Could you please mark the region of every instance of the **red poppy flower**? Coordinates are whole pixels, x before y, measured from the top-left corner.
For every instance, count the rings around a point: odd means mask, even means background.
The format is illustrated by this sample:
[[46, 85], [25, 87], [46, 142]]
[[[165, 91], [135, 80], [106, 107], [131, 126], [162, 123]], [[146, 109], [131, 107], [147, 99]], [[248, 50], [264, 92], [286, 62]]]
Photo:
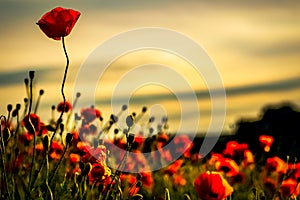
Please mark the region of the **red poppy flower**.
[[[72, 110], [72, 106], [70, 102], [66, 101], [65, 104], [65, 108], [64, 112], [68, 112], [68, 111]], [[57, 110], [58, 112], [62, 112], [64, 107], [64, 102], [60, 102], [57, 106]]]
[[97, 162], [100, 163], [105, 163], [106, 157], [106, 147], [103, 145], [97, 145], [99, 146], [95, 149], [94, 147], [88, 146], [84, 147], [87, 148], [83, 151], [85, 151], [85, 153], [82, 157], [82, 161], [84, 162], [88, 162], [92, 163], [92, 164]]
[[173, 181], [172, 181], [175, 186], [177, 186], [182, 187], [186, 185], [187, 181], [184, 176], [179, 174], [180, 175], [175, 175], [171, 178], [173, 178]]
[[85, 119], [87, 123], [89, 123], [96, 119], [97, 118], [101, 117], [101, 113], [98, 109], [92, 108], [85, 108], [81, 110], [81, 114], [84, 119]]
[[[39, 133], [39, 132], [41, 128], [41, 124], [40, 117], [35, 114], [32, 113], [28, 116], [27, 114], [22, 121], [22, 125], [27, 129], [30, 134], [35, 134], [33, 133], [35, 130], [35, 133]], [[30, 122], [29, 120], [30, 117]]]
[[283, 181], [280, 187], [280, 192], [284, 198], [293, 197], [292, 199], [294, 199], [294, 197], [298, 196], [298, 195], [300, 192], [300, 184], [297, 184], [297, 181], [294, 180], [290, 178], [288, 179]]
[[248, 144], [244, 143], [241, 143], [241, 144], [235, 141], [229, 141], [226, 145], [226, 147], [223, 152], [223, 155], [227, 157], [234, 158], [236, 158], [243, 159], [244, 153], [244, 151], [248, 149]]
[[181, 154], [185, 155], [183, 156], [185, 157], [189, 157], [191, 156], [190, 151], [193, 145], [192, 141], [191, 141], [187, 135], [179, 135], [174, 138], [174, 143], [176, 148], [175, 152]]
[[69, 35], [78, 19], [80, 15], [80, 12], [71, 9], [67, 9], [59, 7], [57, 7], [44, 14], [41, 18], [37, 23], [42, 31], [50, 38], [54, 39], [55, 40], [60, 40], [62, 36], [63, 37]]
[[209, 171], [199, 175], [194, 182], [194, 185], [197, 192], [199, 196], [202, 200], [223, 200], [233, 192], [233, 189], [229, 184], [223, 177], [221, 173], [217, 172], [209, 172]]
[[92, 165], [92, 169], [89, 174], [88, 173], [89, 179], [91, 184], [96, 183], [102, 183], [105, 179], [109, 177], [111, 173], [111, 170], [105, 165], [101, 163], [95, 163]]
[[57, 160], [61, 158], [60, 157], [63, 152], [64, 148], [62, 144], [60, 142], [56, 141], [53, 140], [51, 146], [49, 153], [50, 158], [55, 159], [53, 160]]
[[270, 148], [274, 140], [272, 136], [265, 135], [261, 135], [259, 138], [260, 145], [263, 149], [264, 147], [264, 151], [266, 152], [269, 152], [270, 150]]
[[75, 164], [80, 162], [80, 156], [79, 155], [75, 153], [71, 153], [70, 156], [70, 163]]
[[182, 165], [184, 161], [181, 159], [177, 160], [175, 162], [168, 166], [164, 172], [165, 173], [170, 175], [171, 176], [175, 174], [180, 168]]
[[285, 173], [287, 169], [286, 168], [286, 164], [283, 160], [276, 156], [275, 157], [269, 158], [267, 159], [266, 164], [266, 169], [270, 172], [275, 172], [283, 174]]
[[151, 172], [147, 172], [146, 174], [146, 172], [142, 172], [141, 174], [142, 176], [141, 180], [143, 184], [143, 186], [147, 188], [151, 188], [153, 184], [153, 179], [152, 174]]
[[223, 158], [216, 162], [216, 169], [219, 171], [225, 172], [226, 176], [231, 177], [237, 175], [239, 172], [239, 167], [234, 160], [233, 160], [229, 158]]

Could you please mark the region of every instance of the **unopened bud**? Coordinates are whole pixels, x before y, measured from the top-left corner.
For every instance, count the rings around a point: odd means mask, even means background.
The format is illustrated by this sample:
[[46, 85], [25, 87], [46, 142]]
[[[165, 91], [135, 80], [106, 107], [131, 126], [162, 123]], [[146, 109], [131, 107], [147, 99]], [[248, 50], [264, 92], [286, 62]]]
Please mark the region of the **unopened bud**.
[[132, 127], [133, 123], [133, 117], [134, 116], [130, 115], [128, 117], [127, 115], [126, 122], [126, 123], [129, 128]]
[[73, 134], [69, 133], [67, 133], [66, 138], [66, 143], [69, 145], [71, 145], [73, 140]]
[[92, 167], [91, 163], [87, 163], [84, 168], [83, 173], [82, 171], [82, 176], [87, 176], [92, 169]]

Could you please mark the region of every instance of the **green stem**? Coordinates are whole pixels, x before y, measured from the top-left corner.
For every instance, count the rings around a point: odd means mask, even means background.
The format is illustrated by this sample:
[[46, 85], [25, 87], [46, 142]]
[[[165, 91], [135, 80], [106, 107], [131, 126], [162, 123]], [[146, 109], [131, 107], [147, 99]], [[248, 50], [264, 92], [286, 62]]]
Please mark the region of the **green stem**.
[[63, 109], [57, 121], [55, 129], [53, 132], [53, 134], [50, 140], [50, 146], [52, 143], [52, 141], [59, 127], [59, 125], [62, 119], [63, 115], [65, 111], [66, 100], [64, 92], [64, 87], [66, 80], [68, 70], [69, 66], [69, 58], [66, 50], [64, 37], [62, 37], [62, 44], [63, 48], [66, 58], [66, 65], [65, 69], [62, 83], [61, 88], [61, 92], [63, 99], [64, 104]]
[[50, 199], [53, 200], [53, 194], [48, 182], [49, 172], [49, 153], [47, 150], [46, 157], [46, 178], [45, 183], [48, 190], [49, 191]]
[[33, 98], [32, 91], [33, 77], [31, 77], [30, 80], [30, 95], [29, 99], [30, 103], [29, 101], [28, 117], [28, 121], [32, 127], [34, 131], [32, 132], [34, 133], [32, 133], [34, 137], [33, 138], [33, 143], [34, 141], [33, 148], [33, 154], [31, 164], [31, 168], [29, 176], [29, 183], [28, 185], [30, 189], [31, 187], [31, 181], [32, 175], [34, 168], [34, 164], [36, 149], [36, 137], [35, 128], [32, 123], [30, 118], [30, 114], [32, 105], [32, 100]]
[[[0, 132], [1, 144], [0, 148], [1, 162], [1, 167], [3, 170], [3, 175], [5, 187], [6, 192], [7, 190], [8, 199], [11, 199], [11, 195], [8, 187], [8, 182], [6, 170], [5, 161], [5, 147], [3, 139], [3, 135], [1, 129], [2, 131], [1, 122], [2, 118], [4, 118], [4, 121], [6, 125], [6, 120], [5, 116], [1, 115], [0, 118]], [[1, 179], [0, 181], [2, 181]]]

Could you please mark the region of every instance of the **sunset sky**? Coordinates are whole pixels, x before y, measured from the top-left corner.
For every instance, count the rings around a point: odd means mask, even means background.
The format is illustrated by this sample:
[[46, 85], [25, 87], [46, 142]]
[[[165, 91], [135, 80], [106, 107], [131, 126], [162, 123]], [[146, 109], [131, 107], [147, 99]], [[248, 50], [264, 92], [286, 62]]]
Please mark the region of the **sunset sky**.
[[[23, 81], [29, 70], [35, 70], [37, 75], [35, 87], [37, 91], [42, 88], [46, 91], [42, 99], [40, 115], [46, 120], [50, 115], [50, 106], [61, 101], [60, 86], [65, 65], [65, 59], [60, 42], [47, 38], [40, 30], [36, 23], [43, 14], [55, 7], [60, 6], [80, 11], [81, 15], [71, 34], [66, 37], [66, 43], [71, 62], [66, 91], [68, 99], [72, 100], [74, 81], [80, 67], [96, 47], [113, 36], [134, 29], [148, 27], [159, 27], [169, 29], [187, 36], [200, 45], [206, 52], [214, 63], [222, 79], [227, 92], [227, 114], [223, 130], [230, 130], [230, 126], [236, 122], [240, 117], [257, 117], [261, 108], [268, 103], [279, 103], [283, 101], [290, 101], [300, 106], [300, 1], [242, 1], [236, 0], [220, 1], [200, 1], [194, 0], [180, 1], [176, 0], [130, 1], [118, 0], [107, 1], [101, 0], [93, 1], [71, 0], [73, 1], [1, 0], [0, 5], [0, 62], [0, 89], [1, 93], [0, 102], [0, 111], [5, 114], [7, 103], [21, 103], [26, 94], [24, 88]], [[110, 93], [115, 83], [119, 80], [121, 76], [133, 67], [149, 63], [153, 63], [171, 66], [186, 78], [199, 97], [206, 90], [205, 81], [199, 76], [195, 74], [192, 67], [177, 56], [163, 52], [153, 51], [139, 51], [122, 57], [115, 61], [100, 81], [97, 94], [102, 97], [98, 102], [101, 110], [108, 115], [110, 114], [106, 101], [110, 99]], [[143, 102], [148, 105], [160, 103], [173, 121], [175, 128], [180, 116], [179, 110], [172, 110], [173, 106], [178, 106], [176, 99], [168, 98], [171, 92], [166, 89], [157, 85], [141, 88], [135, 93], [142, 96], [150, 93], [154, 96], [152, 100], [140, 98], [140, 104], [134, 105], [133, 109], [139, 109]], [[205, 131], [209, 123], [210, 104], [209, 97], [204, 95], [203, 99], [199, 99], [199, 106], [203, 114], [200, 130]], [[155, 98], [161, 98], [161, 102], [155, 102]], [[151, 72], [158, 73], [154, 67]], [[182, 123], [188, 124], [188, 119]]]

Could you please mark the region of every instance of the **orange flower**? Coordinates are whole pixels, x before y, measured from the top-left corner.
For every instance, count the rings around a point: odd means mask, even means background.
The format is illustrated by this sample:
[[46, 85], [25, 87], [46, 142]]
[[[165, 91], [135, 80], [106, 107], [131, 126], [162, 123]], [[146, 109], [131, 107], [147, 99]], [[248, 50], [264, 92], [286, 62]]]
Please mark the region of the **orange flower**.
[[262, 135], [259, 137], [259, 141], [262, 148], [264, 148], [265, 153], [266, 152], [269, 152], [270, 150], [270, 148], [274, 140], [272, 136], [264, 135]]
[[194, 185], [199, 197], [203, 200], [225, 200], [227, 196], [231, 195], [233, 191], [233, 189], [229, 184], [223, 177], [221, 173], [217, 172], [209, 172], [209, 171], [199, 175], [194, 182]]

